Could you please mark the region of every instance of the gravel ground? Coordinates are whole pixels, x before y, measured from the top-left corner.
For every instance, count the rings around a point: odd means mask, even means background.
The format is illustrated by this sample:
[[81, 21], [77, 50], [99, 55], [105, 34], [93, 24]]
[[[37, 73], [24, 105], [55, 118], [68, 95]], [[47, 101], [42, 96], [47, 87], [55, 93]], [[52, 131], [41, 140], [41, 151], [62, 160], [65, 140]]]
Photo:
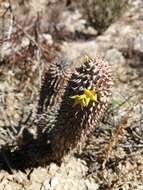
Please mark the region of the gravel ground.
[[[143, 100], [143, 48], [142, 44], [143, 24], [143, 6], [141, 1], [133, 1], [133, 5], [130, 10], [126, 13], [124, 17], [109, 27], [109, 29], [102, 35], [89, 41], [67, 41], [61, 42], [60, 47], [63, 53], [72, 60], [79, 61], [79, 56], [86, 53], [92, 56], [97, 52], [109, 61], [113, 72], [114, 84], [112, 91], [112, 96], [108, 111], [103, 120], [96, 128], [93, 134], [90, 135], [86, 144], [80, 153], [73, 153], [65, 157], [60, 167], [53, 163], [47, 166], [34, 168], [23, 171], [17, 171], [13, 170], [11, 174], [4, 170], [0, 170], [0, 190], [79, 190], [143, 190]], [[0, 67], [0, 109], [1, 119], [0, 117], [1, 134], [3, 133], [3, 129], [17, 125], [21, 119], [25, 121], [31, 110], [35, 112], [38, 93], [39, 82], [42, 66], [37, 64], [38, 57], [34, 58], [34, 64], [26, 65], [21, 61], [13, 62], [13, 59], [7, 59], [11, 53], [11, 44], [5, 44], [1, 46]], [[44, 1], [39, 1], [40, 5], [35, 0], [32, 0], [29, 7], [34, 7], [34, 12], [38, 10], [44, 11], [43, 5]], [[23, 44], [29, 43], [27, 34]], [[47, 41], [51, 40], [50, 34], [47, 34]], [[77, 22], [82, 23], [79, 17], [77, 15]], [[68, 24], [74, 20], [71, 15], [71, 20]], [[58, 51], [53, 48], [53, 52]], [[18, 50], [19, 45], [15, 46]], [[17, 12], [19, 13], [19, 8]]]

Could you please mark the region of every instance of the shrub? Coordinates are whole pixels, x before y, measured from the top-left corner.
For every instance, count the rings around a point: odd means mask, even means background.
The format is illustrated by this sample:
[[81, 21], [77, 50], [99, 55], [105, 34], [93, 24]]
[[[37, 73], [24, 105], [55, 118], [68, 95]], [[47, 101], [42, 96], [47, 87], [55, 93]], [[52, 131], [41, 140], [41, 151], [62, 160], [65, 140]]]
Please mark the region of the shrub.
[[83, 17], [87, 19], [90, 25], [91, 25], [97, 30], [99, 34], [103, 32], [116, 18], [120, 16], [123, 11], [127, 6], [128, 4], [128, 0], [91, 0], [84, 0], [79, 3], [83, 16]]

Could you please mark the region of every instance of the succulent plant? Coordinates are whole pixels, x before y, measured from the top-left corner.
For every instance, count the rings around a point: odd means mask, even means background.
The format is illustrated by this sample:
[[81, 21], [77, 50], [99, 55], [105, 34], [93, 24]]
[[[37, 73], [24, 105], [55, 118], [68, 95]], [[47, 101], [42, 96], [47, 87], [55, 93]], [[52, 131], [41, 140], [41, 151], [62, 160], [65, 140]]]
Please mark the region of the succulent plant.
[[[111, 73], [107, 62], [103, 61], [99, 59], [92, 59], [86, 56], [82, 64], [74, 64], [74, 66], [69, 65], [66, 69], [68, 70], [68, 74], [66, 78], [59, 87], [59, 91], [55, 88], [52, 95], [55, 100], [57, 100], [56, 97], [61, 98], [53, 106], [55, 112], [53, 114], [54, 119], [48, 115], [48, 122], [51, 126], [51, 121], [53, 121], [53, 127], [47, 129], [47, 126], [43, 126], [43, 129], [46, 128], [46, 132], [43, 130], [48, 142], [50, 147], [51, 153], [51, 160], [60, 161], [65, 154], [77, 147], [83, 144], [90, 133], [95, 128], [97, 123], [101, 118], [103, 116], [107, 106], [110, 94], [110, 88], [112, 84]], [[45, 92], [45, 97], [50, 98], [49, 94], [51, 91], [48, 84], [48, 88], [47, 95]], [[45, 85], [49, 83], [49, 79], [45, 79], [44, 82]], [[47, 111], [43, 111], [43, 113], [49, 115], [49, 110]], [[60, 67], [57, 73], [61, 72]], [[51, 73], [49, 69], [49, 77]], [[59, 94], [60, 91], [63, 94]], [[63, 75], [60, 76], [63, 78]], [[43, 90], [42, 88], [41, 94]], [[47, 122], [47, 115], [46, 120]], [[41, 106], [44, 107], [44, 105]]]
[[[49, 66], [49, 70], [45, 74], [42, 83], [40, 91], [38, 107], [35, 122], [37, 130], [36, 132], [37, 134], [29, 140], [24, 143], [20, 143], [20, 147], [13, 152], [14, 156], [13, 157], [17, 165], [17, 159], [14, 157], [22, 158], [23, 162], [22, 164], [27, 164], [26, 159], [33, 165], [50, 163], [48, 162], [53, 161], [60, 163], [64, 155], [75, 149], [80, 150], [85, 141], [90, 133], [93, 131], [96, 126], [98, 121], [102, 118], [107, 107], [108, 102], [110, 95], [110, 89], [112, 85], [111, 73], [107, 62], [96, 58], [94, 59], [85, 56], [84, 61], [80, 64], [76, 63], [72, 65], [68, 60], [64, 61], [56, 62]], [[21, 138], [21, 142], [23, 140], [26, 138]], [[29, 133], [28, 131], [25, 135]]]

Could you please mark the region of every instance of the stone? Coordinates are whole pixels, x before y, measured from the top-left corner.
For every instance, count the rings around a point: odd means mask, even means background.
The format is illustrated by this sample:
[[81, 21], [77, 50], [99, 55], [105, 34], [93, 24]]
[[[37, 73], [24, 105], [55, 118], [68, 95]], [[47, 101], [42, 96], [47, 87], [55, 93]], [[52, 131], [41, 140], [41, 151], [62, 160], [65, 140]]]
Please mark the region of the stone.
[[143, 53], [143, 34], [141, 34], [135, 38], [134, 41], [134, 50], [138, 51]]
[[125, 59], [121, 52], [118, 50], [114, 48], [113, 49], [109, 49], [106, 54], [105, 57], [106, 60], [111, 64], [124, 64], [125, 63]]

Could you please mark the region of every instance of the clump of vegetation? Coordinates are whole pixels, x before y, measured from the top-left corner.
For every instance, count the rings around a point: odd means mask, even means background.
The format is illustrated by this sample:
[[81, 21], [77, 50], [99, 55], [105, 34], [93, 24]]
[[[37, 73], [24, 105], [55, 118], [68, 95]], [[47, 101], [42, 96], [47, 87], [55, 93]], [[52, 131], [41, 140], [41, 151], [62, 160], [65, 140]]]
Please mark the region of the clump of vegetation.
[[123, 11], [127, 7], [128, 3], [128, 0], [119, 0], [121, 1], [115, 0], [84, 0], [79, 3], [80, 5], [83, 16], [88, 20], [89, 24], [93, 26], [98, 32], [99, 34], [103, 32], [116, 18], [120, 16]]

